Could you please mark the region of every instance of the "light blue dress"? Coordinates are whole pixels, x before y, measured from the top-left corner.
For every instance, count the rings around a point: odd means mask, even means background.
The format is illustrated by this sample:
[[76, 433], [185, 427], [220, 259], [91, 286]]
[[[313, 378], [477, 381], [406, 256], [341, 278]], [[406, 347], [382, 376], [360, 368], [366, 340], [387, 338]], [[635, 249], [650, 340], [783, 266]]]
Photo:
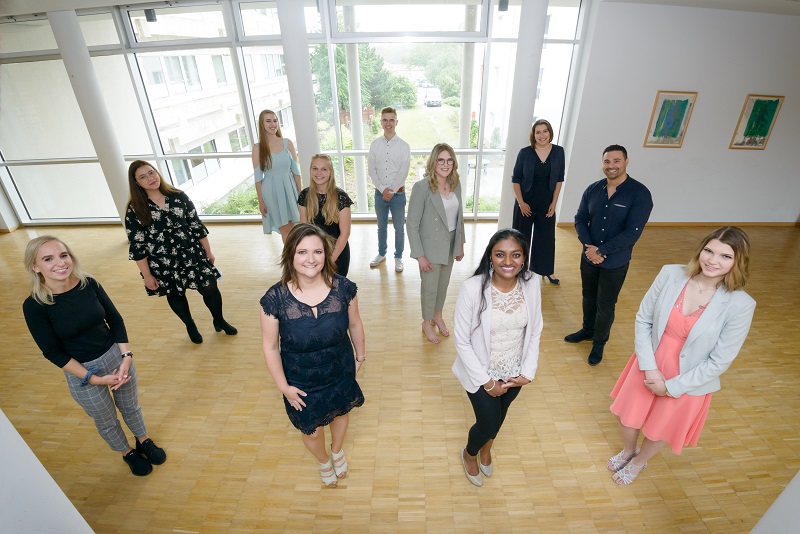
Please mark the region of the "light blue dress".
[[293, 174], [300, 175], [299, 167], [288, 149], [288, 139], [283, 139], [283, 151], [271, 154], [272, 164], [270, 169], [254, 168], [254, 179], [256, 183], [261, 182], [262, 186], [261, 190], [262, 198], [267, 208], [267, 216], [262, 218], [263, 232], [268, 235], [274, 231], [279, 231], [279, 227], [285, 225], [290, 221], [300, 223], [300, 218], [298, 206], [298, 193]]

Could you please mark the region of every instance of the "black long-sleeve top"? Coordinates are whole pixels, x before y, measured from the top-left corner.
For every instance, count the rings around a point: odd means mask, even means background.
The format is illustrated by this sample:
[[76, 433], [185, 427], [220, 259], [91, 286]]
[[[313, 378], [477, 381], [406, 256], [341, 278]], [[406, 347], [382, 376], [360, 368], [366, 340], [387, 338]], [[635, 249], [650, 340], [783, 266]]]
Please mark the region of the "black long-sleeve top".
[[[606, 257], [599, 267], [609, 269], [621, 267], [630, 262], [633, 247], [641, 234], [653, 208], [653, 203], [650, 191], [641, 183], [628, 176], [616, 189], [613, 195], [609, 198], [607, 192], [607, 180], [603, 179], [590, 185], [584, 192], [574, 220], [578, 237], [583, 245], [590, 244], [598, 247], [598, 252]], [[589, 260], [583, 255], [584, 262]]]
[[64, 367], [72, 357], [80, 363], [89, 362], [103, 355], [115, 343], [127, 343], [128, 339], [123, 319], [100, 284], [92, 278], [88, 278], [87, 286], [81, 288], [79, 284], [65, 293], [54, 295], [54, 304], [50, 305], [37, 303], [32, 297], [28, 297], [23, 304], [24, 317], [33, 338], [45, 357], [59, 367]]

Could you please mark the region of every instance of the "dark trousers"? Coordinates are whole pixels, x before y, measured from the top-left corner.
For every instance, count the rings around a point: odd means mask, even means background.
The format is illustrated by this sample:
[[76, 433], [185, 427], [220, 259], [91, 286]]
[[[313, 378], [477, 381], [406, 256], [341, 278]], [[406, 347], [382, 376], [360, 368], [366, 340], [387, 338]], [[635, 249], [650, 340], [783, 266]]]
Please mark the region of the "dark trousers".
[[[509, 407], [520, 392], [520, 387], [509, 388], [506, 393], [498, 397], [493, 397], [481, 386], [476, 393], [467, 393], [476, 417], [476, 423], [470, 428], [466, 450], [470, 456], [476, 456], [486, 443], [496, 437], [502, 425]], [[500, 387], [499, 381], [495, 387]]]
[[531, 215], [527, 217], [523, 216], [518, 203], [515, 200], [512, 223], [512, 227], [522, 233], [531, 246], [530, 253], [529, 269], [539, 275], [549, 276], [554, 274], [555, 250], [555, 227], [556, 217], [546, 217], [549, 205], [552, 200], [552, 193], [548, 203], [542, 203], [540, 199], [533, 198], [532, 192], [523, 192], [523, 199], [531, 208]]
[[588, 332], [593, 334], [593, 340], [596, 345], [604, 346], [608, 340], [615, 315], [615, 306], [628, 270], [629, 263], [618, 268], [608, 269], [590, 263], [582, 259], [580, 267], [582, 283], [583, 329]]

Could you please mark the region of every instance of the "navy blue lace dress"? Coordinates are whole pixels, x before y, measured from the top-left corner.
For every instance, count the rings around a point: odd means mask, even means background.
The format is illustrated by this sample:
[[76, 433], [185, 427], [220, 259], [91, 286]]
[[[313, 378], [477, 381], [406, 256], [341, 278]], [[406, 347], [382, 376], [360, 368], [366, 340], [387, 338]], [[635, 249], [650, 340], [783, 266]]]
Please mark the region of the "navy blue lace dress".
[[364, 404], [364, 397], [356, 378], [353, 344], [348, 334], [349, 321], [348, 306], [357, 293], [357, 285], [342, 276], [335, 275], [332, 287], [327, 297], [316, 306], [317, 316], [313, 313], [312, 307], [297, 300], [287, 287], [278, 283], [271, 287], [260, 300], [264, 313], [277, 318], [279, 322], [280, 348], [283, 370], [289, 385], [299, 388], [307, 394], [303, 399], [307, 406], [301, 411], [294, 410], [284, 396], [284, 403], [287, 414], [293, 425], [305, 434], [312, 434], [317, 427], [325, 426], [338, 416], [343, 415]]

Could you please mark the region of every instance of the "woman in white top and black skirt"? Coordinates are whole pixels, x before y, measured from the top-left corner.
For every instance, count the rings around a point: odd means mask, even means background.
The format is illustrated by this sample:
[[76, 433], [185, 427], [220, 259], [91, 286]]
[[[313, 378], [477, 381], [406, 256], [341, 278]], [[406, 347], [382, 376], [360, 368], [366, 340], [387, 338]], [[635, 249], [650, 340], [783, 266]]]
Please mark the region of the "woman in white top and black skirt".
[[528, 245], [521, 232], [511, 229], [497, 231], [491, 239], [473, 276], [463, 283], [456, 303], [454, 320], [457, 355], [452, 370], [466, 390], [476, 416], [476, 422], [469, 431], [467, 446], [459, 453], [468, 481], [477, 486], [483, 486], [483, 476], [490, 477], [493, 470], [491, 448], [504, 420], [509, 407], [519, 393], [520, 388], [533, 380], [538, 363], [540, 337], [543, 325], [539, 279], [528, 270]]

